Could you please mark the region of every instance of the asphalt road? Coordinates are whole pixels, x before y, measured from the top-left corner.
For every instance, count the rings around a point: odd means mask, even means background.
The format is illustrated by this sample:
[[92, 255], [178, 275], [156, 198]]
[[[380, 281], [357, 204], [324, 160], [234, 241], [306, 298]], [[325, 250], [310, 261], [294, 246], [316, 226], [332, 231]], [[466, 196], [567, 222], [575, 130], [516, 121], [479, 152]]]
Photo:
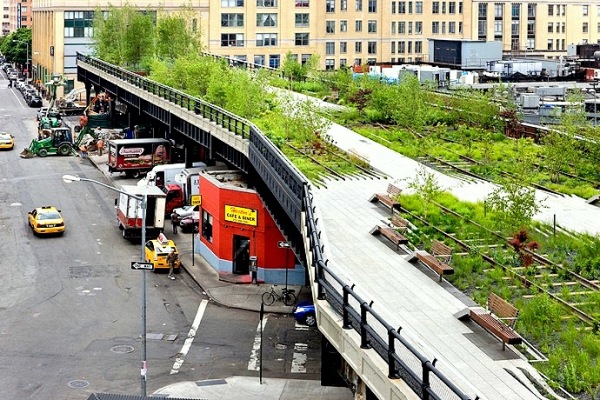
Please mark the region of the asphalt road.
[[[85, 182], [66, 184], [61, 179], [64, 174], [77, 175], [110, 184], [89, 161], [74, 157], [19, 158], [19, 153], [36, 135], [35, 110], [27, 107], [18, 91], [6, 87], [8, 83], [3, 75], [0, 79], [0, 129], [16, 135], [16, 150], [0, 152], [0, 223], [2, 230], [0, 253], [0, 361], [0, 399], [85, 399], [92, 392], [135, 394], [140, 393], [142, 272], [130, 270], [130, 262], [140, 260], [141, 246], [123, 239], [116, 223], [114, 203], [117, 193], [101, 186]], [[162, 274], [146, 273], [147, 323], [148, 394], [174, 382], [221, 378], [239, 375], [258, 377], [259, 331], [257, 313], [227, 309], [206, 301], [202, 289], [183, 271], [174, 282]], [[320, 363], [320, 334], [314, 329], [297, 326], [290, 316], [268, 315], [263, 334], [263, 377], [319, 379]], [[27, 212], [41, 205], [54, 205], [61, 209], [67, 227], [64, 236], [43, 238], [35, 237], [27, 225]], [[188, 349], [185, 345], [188, 334], [197, 319], [198, 328]]]

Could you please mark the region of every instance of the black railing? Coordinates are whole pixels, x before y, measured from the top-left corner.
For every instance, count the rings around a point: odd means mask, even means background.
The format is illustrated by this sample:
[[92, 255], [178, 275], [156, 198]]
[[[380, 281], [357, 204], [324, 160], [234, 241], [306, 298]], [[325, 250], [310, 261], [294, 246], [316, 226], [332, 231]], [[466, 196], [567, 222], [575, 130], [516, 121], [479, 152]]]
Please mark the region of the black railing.
[[424, 400], [467, 400], [471, 399], [437, 369], [434, 364], [416, 350], [407, 339], [400, 334], [402, 328], [395, 328], [390, 325], [363, 299], [354, 290], [354, 285], [350, 286], [327, 267], [327, 261], [323, 254], [323, 245], [320, 240], [320, 233], [315, 214], [316, 208], [306, 179], [297, 169], [268, 139], [258, 128], [251, 123], [211, 104], [118, 67], [78, 53], [78, 64], [85, 63], [101, 71], [154, 94], [216, 123], [232, 133], [249, 139], [249, 160], [294, 224], [299, 233], [302, 229], [302, 211], [305, 212], [305, 225], [308, 245], [312, 263], [309, 267], [315, 268], [315, 280], [318, 298], [326, 300], [343, 318], [343, 329], [355, 329], [361, 339], [361, 348], [372, 349], [388, 364], [388, 378], [393, 379], [402, 379]]

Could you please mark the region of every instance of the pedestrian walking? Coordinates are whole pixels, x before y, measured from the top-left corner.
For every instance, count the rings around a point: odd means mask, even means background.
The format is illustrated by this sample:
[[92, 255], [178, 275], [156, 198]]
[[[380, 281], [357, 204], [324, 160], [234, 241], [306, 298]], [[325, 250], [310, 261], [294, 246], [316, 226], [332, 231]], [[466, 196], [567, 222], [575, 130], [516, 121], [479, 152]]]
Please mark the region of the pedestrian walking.
[[104, 144], [103, 140], [101, 139], [100, 138], [97, 142], [97, 148], [99, 157], [100, 156], [103, 154]]
[[171, 251], [169, 254], [166, 259], [169, 266], [169, 273], [168, 275], [169, 279], [174, 280], [175, 278], [173, 274], [174, 274], [174, 267], [176, 262], [178, 258], [178, 254], [176, 253], [174, 248], [173, 247]]
[[173, 234], [177, 234], [177, 228], [179, 224], [179, 215], [175, 212], [174, 211], [171, 215], [171, 221], [173, 230]]

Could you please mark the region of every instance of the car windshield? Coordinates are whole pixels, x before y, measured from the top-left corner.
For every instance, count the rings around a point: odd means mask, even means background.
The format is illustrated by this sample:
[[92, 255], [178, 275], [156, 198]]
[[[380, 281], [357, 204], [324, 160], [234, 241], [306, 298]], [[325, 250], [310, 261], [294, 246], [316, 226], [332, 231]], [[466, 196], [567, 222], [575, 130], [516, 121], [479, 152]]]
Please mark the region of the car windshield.
[[6, 140], [11, 139], [11, 136], [7, 134], [0, 134], [0, 139]]
[[38, 218], [40, 220], [45, 220], [56, 219], [60, 219], [60, 214], [57, 212], [46, 212], [38, 214]]

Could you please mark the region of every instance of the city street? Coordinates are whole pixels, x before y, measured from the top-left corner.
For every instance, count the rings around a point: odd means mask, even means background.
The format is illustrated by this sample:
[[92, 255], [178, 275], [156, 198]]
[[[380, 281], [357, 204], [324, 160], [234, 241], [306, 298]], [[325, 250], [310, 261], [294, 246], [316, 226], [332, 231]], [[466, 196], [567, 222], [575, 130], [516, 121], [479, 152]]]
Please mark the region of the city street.
[[[131, 269], [130, 263], [141, 259], [141, 245], [123, 239], [116, 223], [114, 200], [119, 194], [102, 186], [87, 182], [64, 183], [61, 176], [70, 174], [112, 184], [86, 158], [57, 156], [20, 158], [19, 154], [37, 134], [35, 116], [36, 110], [26, 106], [17, 90], [8, 88], [8, 82], [3, 75], [0, 79], [0, 129], [15, 135], [15, 150], [0, 152], [0, 218], [3, 234], [0, 275], [3, 285], [0, 296], [0, 399], [85, 399], [92, 392], [139, 394], [142, 341], [142, 271]], [[202, 288], [183, 270], [173, 282], [166, 275], [146, 272], [147, 325], [148, 394], [175, 382], [244, 376], [258, 376], [257, 361], [258, 313], [229, 309], [207, 301]], [[290, 315], [268, 315], [263, 336], [263, 377], [319, 380], [321, 339], [317, 329], [297, 326]], [[66, 226], [64, 236], [35, 237], [27, 224], [27, 213], [36, 207], [53, 205], [62, 211]], [[194, 322], [201, 315], [190, 349], [182, 351]]]

